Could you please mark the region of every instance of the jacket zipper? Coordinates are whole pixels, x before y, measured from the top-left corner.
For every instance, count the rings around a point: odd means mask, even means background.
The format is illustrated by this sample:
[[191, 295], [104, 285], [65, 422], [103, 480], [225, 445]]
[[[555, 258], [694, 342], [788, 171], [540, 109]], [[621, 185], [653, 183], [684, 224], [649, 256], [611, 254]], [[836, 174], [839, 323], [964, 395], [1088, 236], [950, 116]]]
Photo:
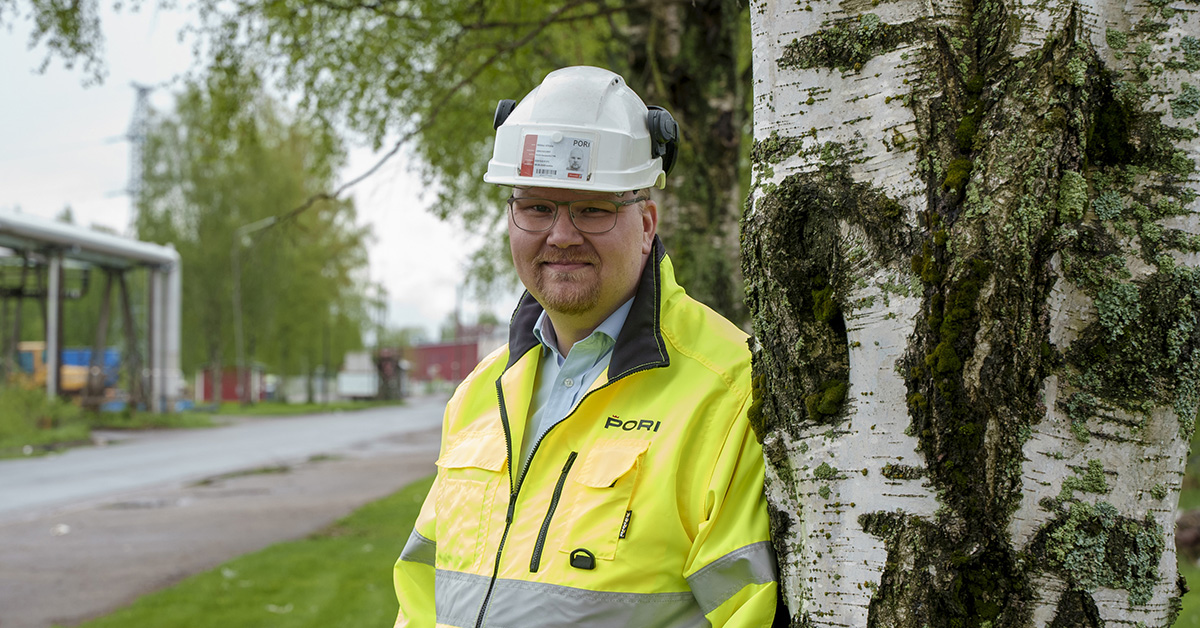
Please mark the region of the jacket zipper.
[[[507, 536], [510, 530], [515, 510], [515, 506], [520, 488], [526, 475], [532, 459], [545, 436], [545, 434], [535, 443], [526, 462], [521, 469], [520, 474], [513, 481], [512, 448], [511, 436], [508, 424], [508, 418], [501, 384], [498, 378], [496, 385], [498, 402], [502, 420], [505, 430], [506, 446], [509, 464], [511, 493], [506, 515], [505, 527], [497, 550], [492, 576], [477, 619], [476, 628], [482, 628], [486, 613], [498, 574], [501, 557]], [[572, 463], [575, 452], [572, 452]]]
[[540, 529], [530, 562], [530, 572], [535, 573], [539, 570], [541, 557], [546, 537], [548, 533], [552, 517], [557, 507], [568, 474], [577, 456], [577, 452], [570, 452], [554, 491], [544, 520]]
[[510, 500], [507, 508], [505, 526], [502, 536], [497, 549], [492, 576], [480, 609], [475, 628], [482, 628], [484, 619], [498, 574], [501, 556], [513, 519], [519, 484], [512, 483], [512, 447], [510, 431], [508, 427], [508, 420], [500, 380], [496, 379], [496, 386], [499, 409], [504, 427], [507, 453], [509, 462], [510, 486]]
[[[516, 502], [519, 491], [533, 458], [549, 430], [540, 437], [531, 450], [529, 458], [523, 466], [519, 475], [513, 483], [513, 451], [507, 413], [500, 378], [496, 382], [498, 404], [504, 429], [509, 466], [511, 493], [506, 515], [505, 527], [497, 549], [492, 576], [480, 609], [475, 628], [483, 628], [483, 624], [498, 575], [500, 562], [503, 550], [514, 516]], [[539, 557], [545, 531], [567, 473], [577, 453], [573, 451], [560, 478], [551, 507], [543, 524], [543, 531], [540, 535], [534, 556]], [[603, 389], [628, 376], [654, 367], [644, 366], [627, 371], [617, 378], [610, 380], [598, 388], [585, 394], [575, 406], [575, 410], [593, 393]], [[574, 408], [571, 413], [558, 422], [551, 429], [562, 423], [574, 413]], [[531, 568], [535, 565], [531, 559]]]

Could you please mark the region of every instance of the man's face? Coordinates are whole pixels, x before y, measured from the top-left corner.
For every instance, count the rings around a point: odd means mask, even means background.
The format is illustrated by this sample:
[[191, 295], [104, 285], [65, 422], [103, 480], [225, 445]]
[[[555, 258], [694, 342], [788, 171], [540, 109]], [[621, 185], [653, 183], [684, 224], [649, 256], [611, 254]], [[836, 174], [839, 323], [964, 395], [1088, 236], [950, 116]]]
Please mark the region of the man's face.
[[[582, 315], [594, 312], [598, 316], [607, 316], [633, 295], [646, 258], [651, 250], [657, 221], [656, 206], [652, 199], [620, 208], [614, 229], [602, 234], [580, 233], [572, 223], [566, 205], [559, 206], [557, 220], [548, 231], [531, 233], [514, 226], [510, 213], [509, 230], [511, 250], [517, 272], [524, 285], [546, 310], [571, 315]], [[635, 197], [633, 193], [617, 194], [543, 188], [514, 189], [514, 197], [536, 197], [562, 202], [583, 199], [629, 200]]]

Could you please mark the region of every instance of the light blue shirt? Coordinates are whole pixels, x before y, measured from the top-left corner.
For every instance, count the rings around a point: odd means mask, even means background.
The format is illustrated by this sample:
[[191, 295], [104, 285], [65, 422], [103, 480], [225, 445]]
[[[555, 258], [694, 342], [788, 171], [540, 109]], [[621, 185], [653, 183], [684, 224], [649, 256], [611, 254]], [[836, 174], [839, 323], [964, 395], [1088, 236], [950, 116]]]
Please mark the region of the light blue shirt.
[[550, 320], [544, 310], [535, 323], [533, 333], [542, 345], [542, 356], [539, 374], [530, 406], [529, 417], [521, 449], [522, 470], [526, 465], [535, 445], [545, 433], [569, 414], [597, 378], [609, 365], [616, 340], [631, 309], [634, 299], [630, 299], [603, 321], [590, 335], [574, 344], [565, 358], [561, 353]]

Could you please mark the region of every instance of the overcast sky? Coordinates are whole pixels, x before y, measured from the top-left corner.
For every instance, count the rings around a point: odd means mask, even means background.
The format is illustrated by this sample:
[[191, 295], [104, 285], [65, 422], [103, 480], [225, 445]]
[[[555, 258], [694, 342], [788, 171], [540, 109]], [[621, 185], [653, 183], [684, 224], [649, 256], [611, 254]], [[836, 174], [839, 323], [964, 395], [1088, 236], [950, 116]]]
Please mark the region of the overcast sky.
[[[19, 20], [9, 31], [0, 30], [0, 187], [0, 211], [14, 210], [51, 218], [70, 205], [77, 225], [105, 225], [129, 236], [130, 200], [123, 192], [127, 184], [129, 148], [124, 138], [133, 113], [135, 94], [130, 82], [155, 85], [166, 83], [192, 66], [190, 42], [180, 42], [177, 35], [189, 17], [186, 13], [143, 10], [138, 13], [115, 13], [103, 10], [107, 75], [102, 85], [83, 86], [85, 75], [80, 68], [68, 69], [55, 60], [43, 74], [35, 73], [45, 55], [43, 49], [28, 50], [29, 23]], [[375, 238], [370, 247], [371, 279], [383, 284], [390, 294], [389, 319], [394, 326], [424, 326], [431, 335], [455, 307], [456, 287], [462, 282], [466, 260], [476, 241], [468, 241], [454, 226], [437, 220], [425, 210], [434, 195], [425, 194], [416, 178], [408, 174], [406, 164], [396, 159], [352, 191], [361, 223], [371, 225]], [[371, 166], [377, 157], [367, 148], [353, 148], [341, 180], [350, 180]], [[150, 103], [157, 110], [169, 110], [173, 101], [171, 87], [153, 92]], [[492, 309], [506, 320], [508, 303], [497, 303]], [[465, 306], [467, 320], [475, 318], [475, 308], [469, 302]]]

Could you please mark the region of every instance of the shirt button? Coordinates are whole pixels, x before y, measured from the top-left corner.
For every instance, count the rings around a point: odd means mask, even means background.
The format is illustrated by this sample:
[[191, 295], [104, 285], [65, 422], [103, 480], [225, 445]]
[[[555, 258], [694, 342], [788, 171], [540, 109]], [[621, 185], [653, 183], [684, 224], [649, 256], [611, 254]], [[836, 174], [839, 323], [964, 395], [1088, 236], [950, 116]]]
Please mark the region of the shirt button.
[[574, 383], [573, 379], [570, 378], [566, 378], [563, 382], [564, 386], [568, 388], [569, 388], [573, 387]]

